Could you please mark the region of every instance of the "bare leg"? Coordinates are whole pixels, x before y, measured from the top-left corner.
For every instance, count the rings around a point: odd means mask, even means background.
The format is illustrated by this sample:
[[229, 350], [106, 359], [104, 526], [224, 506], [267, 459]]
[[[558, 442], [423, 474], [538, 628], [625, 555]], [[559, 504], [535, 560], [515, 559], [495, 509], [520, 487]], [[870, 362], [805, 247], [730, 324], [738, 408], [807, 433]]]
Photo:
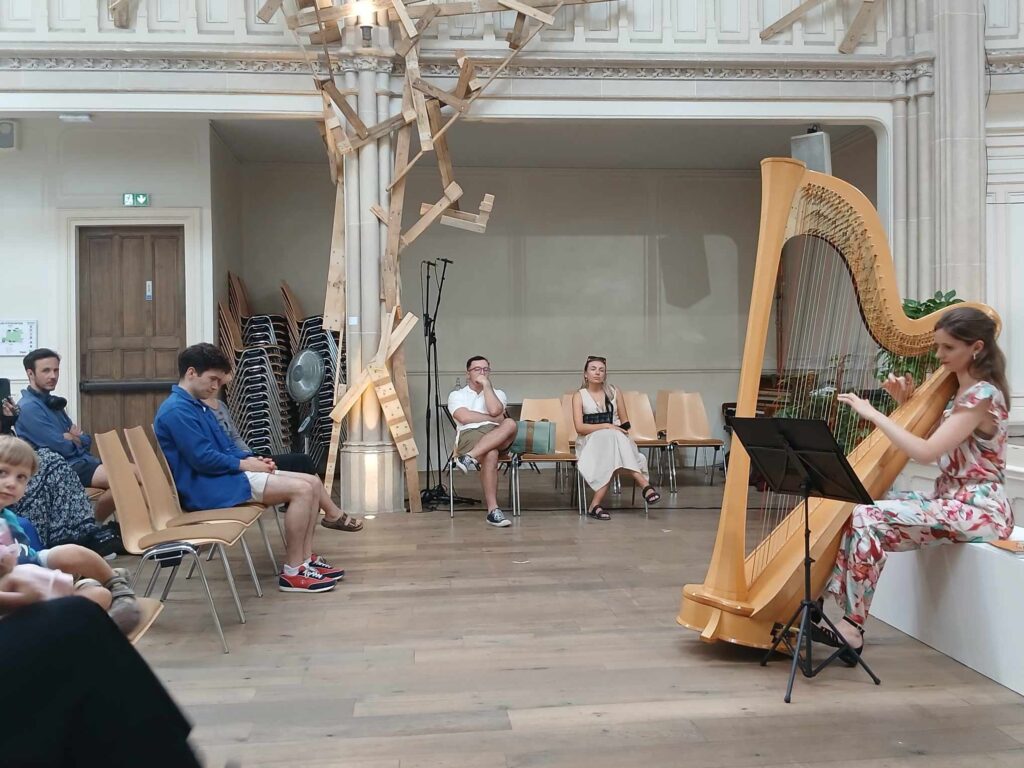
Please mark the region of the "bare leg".
[[[488, 513], [498, 507], [497, 499], [498, 465], [498, 451], [494, 449], [489, 451], [479, 459], [481, 484]], [[492, 432], [484, 437], [489, 437]]]
[[649, 478], [645, 476], [639, 471], [632, 471], [630, 473], [634, 480], [638, 485], [641, 489], [649, 485]]
[[291, 567], [300, 567], [308, 558], [312, 539], [311, 526], [315, 524], [318, 516], [317, 498], [309, 482], [304, 479], [298, 479], [289, 473], [276, 473], [269, 476], [263, 496], [263, 503], [270, 505], [287, 503], [288, 507], [285, 516], [286, 544], [286, 564]]
[[323, 512], [328, 522], [337, 522], [344, 514], [338, 506], [334, 504], [323, 483], [317, 476], [285, 471], [277, 471], [274, 476], [286, 477], [305, 482], [309, 485], [317, 500], [318, 510]]
[[492, 451], [497, 452], [507, 447], [515, 437], [517, 426], [515, 421], [511, 419], [504, 419], [497, 427], [481, 437], [477, 444], [467, 453], [480, 463], [486, 454]]
[[102, 584], [108, 582], [115, 575], [110, 565], [98, 553], [78, 545], [61, 545], [47, 550], [47, 567], [80, 577], [94, 579]]
[[112, 492], [108, 489], [102, 495], [98, 497], [94, 503], [94, 516], [98, 523], [102, 523], [106, 521], [115, 510], [115, 506]]
[[598, 506], [605, 495], [611, 483], [610, 480], [608, 483], [594, 490], [592, 499], [589, 508], [591, 510]]

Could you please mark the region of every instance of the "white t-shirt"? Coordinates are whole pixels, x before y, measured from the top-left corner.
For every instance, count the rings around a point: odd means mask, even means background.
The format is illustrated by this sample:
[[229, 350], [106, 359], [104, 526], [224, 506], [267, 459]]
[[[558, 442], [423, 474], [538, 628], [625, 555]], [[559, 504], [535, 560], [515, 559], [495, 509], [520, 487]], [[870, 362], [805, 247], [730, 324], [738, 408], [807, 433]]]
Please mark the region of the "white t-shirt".
[[[485, 399], [483, 392], [477, 393], [468, 385], [461, 389], [453, 391], [448, 395], [448, 408], [453, 417], [458, 408], [466, 408], [472, 411], [486, 413], [487, 411]], [[498, 424], [498, 421], [490, 420], [474, 423], [458, 424], [457, 435], [463, 431], [480, 427], [490, 424]], [[503, 406], [507, 406], [507, 397], [503, 390], [496, 389], [495, 394]]]

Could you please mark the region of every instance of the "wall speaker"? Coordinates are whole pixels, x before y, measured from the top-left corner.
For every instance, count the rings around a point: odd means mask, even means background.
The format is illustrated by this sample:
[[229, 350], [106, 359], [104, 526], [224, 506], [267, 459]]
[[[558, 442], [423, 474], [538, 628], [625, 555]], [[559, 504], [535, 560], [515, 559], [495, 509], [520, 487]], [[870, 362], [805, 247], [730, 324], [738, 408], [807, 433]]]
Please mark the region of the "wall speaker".
[[829, 135], [815, 128], [806, 134], [791, 137], [791, 157], [805, 163], [808, 169], [830, 175], [832, 174], [832, 165]]
[[11, 120], [0, 120], [0, 152], [8, 152], [17, 150], [17, 125], [15, 121]]

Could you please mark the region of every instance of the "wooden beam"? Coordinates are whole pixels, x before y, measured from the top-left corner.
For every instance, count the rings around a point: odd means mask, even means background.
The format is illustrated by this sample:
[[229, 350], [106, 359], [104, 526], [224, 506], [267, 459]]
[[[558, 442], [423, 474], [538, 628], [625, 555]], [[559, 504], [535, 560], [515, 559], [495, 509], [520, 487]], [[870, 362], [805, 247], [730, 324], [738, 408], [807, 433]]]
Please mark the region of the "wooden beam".
[[391, 0], [391, 6], [396, 14], [401, 25], [406, 35], [410, 39], [414, 39], [419, 35], [419, 31], [405, 6], [403, 0]]
[[323, 325], [325, 329], [341, 333], [345, 332], [346, 296], [346, 262], [345, 239], [346, 219], [344, 173], [340, 173], [336, 189], [336, 193], [326, 297], [323, 315]]
[[402, 461], [418, 456], [418, 450], [415, 443], [412, 430], [399, 398], [390, 374], [385, 365], [372, 363], [367, 366], [367, 373], [370, 378], [387, 425]]
[[421, 147], [421, 151], [430, 151], [433, 147], [432, 135], [426, 108], [425, 98], [423, 92], [413, 88], [415, 82], [421, 79], [417, 52], [415, 48], [408, 52], [405, 60], [406, 66], [406, 79], [411, 89], [412, 104], [416, 114], [416, 119]]
[[400, 252], [406, 248], [420, 236], [450, 205], [461, 197], [463, 190], [457, 183], [453, 182], [445, 189], [443, 197], [436, 203], [404, 234], [400, 238]]
[[340, 110], [359, 138], [364, 139], [368, 138], [369, 133], [367, 127], [354, 108], [348, 103], [346, 98], [340, 91], [333, 80], [328, 79], [326, 80], [318, 80], [319, 85], [323, 91], [329, 98], [332, 103]]
[[858, 10], [847, 32], [838, 49], [840, 53], [849, 54], [854, 52], [868, 27], [874, 19], [874, 14], [880, 4], [873, 0], [862, 0]]
[[[344, 394], [337, 402], [330, 415], [333, 420], [337, 422], [343, 420], [353, 406], [359, 401], [371, 381], [365, 369], [348, 385]], [[392, 356], [418, 321], [416, 316], [410, 313], [405, 315], [392, 333], [387, 353], [388, 357]]]
[[[326, 490], [329, 496], [332, 490], [336, 468], [338, 454], [340, 446], [341, 431], [344, 423], [339, 420], [332, 423], [331, 433], [327, 456], [324, 483]], [[335, 405], [343, 396], [347, 388], [341, 381], [341, 370], [340, 359], [335, 363], [334, 397], [333, 401]]]
[[[426, 2], [407, 5], [406, 9], [410, 16], [415, 19], [430, 13], [432, 6], [438, 8], [437, 16], [446, 17], [505, 11], [509, 9], [498, 0], [462, 0], [464, 1], [438, 4]], [[332, 6], [320, 10], [320, 18], [324, 23], [335, 22], [358, 17], [359, 13], [366, 12], [388, 11], [389, 20], [398, 20], [397, 13], [391, 5], [391, 0], [361, 0], [358, 11], [355, 3], [350, 2], [340, 6]], [[562, 6], [585, 4], [605, 1], [598, 0], [522, 0], [522, 5], [534, 9], [554, 9], [547, 15], [554, 16]], [[293, 29], [318, 26], [316, 15], [312, 10], [304, 10], [293, 16], [287, 18], [288, 26]]]
[[386, 226], [388, 222], [387, 212], [378, 204], [376, 203], [370, 206], [370, 211], [378, 220], [382, 224]]
[[763, 29], [760, 34], [761, 40], [766, 40], [783, 31], [790, 27], [823, 1], [824, 0], [805, 0], [795, 9], [782, 17], [777, 21]]
[[[443, 213], [440, 219], [440, 224], [481, 234], [485, 232], [490, 213], [493, 207], [494, 195], [486, 194], [480, 205], [480, 212], [476, 214], [456, 210], [451, 208]], [[426, 213], [433, 207], [427, 203], [422, 203], [420, 210], [421, 215]]]
[[[446, 188], [455, 181], [453, 165], [446, 136], [440, 136], [434, 143], [434, 148], [437, 158], [442, 188]], [[443, 120], [439, 103], [433, 100], [427, 103], [427, 109], [432, 133], [436, 134], [442, 125]], [[459, 206], [458, 200], [451, 205], [453, 209], [457, 210]]]
[[257, 13], [257, 17], [263, 22], [269, 24], [273, 17], [283, 4], [283, 0], [266, 0]]
[[422, 93], [448, 105], [453, 107], [458, 111], [462, 111], [466, 109], [467, 104], [465, 100], [460, 98], [429, 83], [421, 78], [416, 78], [411, 84], [413, 88]]
[[[403, 181], [392, 190], [390, 197], [387, 225], [387, 237], [381, 267], [381, 276], [385, 307], [397, 307], [399, 290], [398, 275], [399, 268], [398, 259], [400, 249], [401, 227], [405, 198], [405, 182]], [[403, 169], [408, 162], [411, 140], [411, 126], [406, 126], [399, 130], [395, 146], [394, 169]]]
[[427, 13], [420, 17], [417, 21], [416, 25], [417, 35], [411, 38], [404, 38], [395, 42], [394, 47], [395, 51], [400, 57], [404, 58], [410, 49], [418, 45], [421, 39], [420, 34], [428, 28], [432, 20], [437, 17], [440, 11], [439, 7], [435, 4], [431, 4], [428, 9]]
[[474, 91], [479, 90], [480, 82], [474, 77], [475, 71], [475, 66], [464, 51], [460, 50], [456, 52], [456, 60], [460, 68], [459, 78], [456, 86], [453, 92], [456, 97], [465, 99]]
[[498, 0], [499, 3], [506, 8], [531, 17], [544, 24], [549, 25], [553, 24], [555, 20], [554, 16], [543, 12], [532, 6], [526, 4], [517, 0]]
[[513, 30], [506, 35], [506, 39], [511, 49], [517, 49], [522, 47], [522, 38], [527, 16], [525, 13], [517, 12]]

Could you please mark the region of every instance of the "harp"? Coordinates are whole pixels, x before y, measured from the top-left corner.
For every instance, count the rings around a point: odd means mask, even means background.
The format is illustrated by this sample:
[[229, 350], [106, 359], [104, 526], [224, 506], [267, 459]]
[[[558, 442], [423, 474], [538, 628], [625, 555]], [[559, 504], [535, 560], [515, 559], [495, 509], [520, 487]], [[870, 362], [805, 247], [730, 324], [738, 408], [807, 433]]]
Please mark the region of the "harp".
[[[758, 246], [737, 400], [737, 416], [754, 416], [762, 389], [771, 389], [776, 416], [807, 416], [826, 419], [847, 450], [848, 459], [871, 495], [882, 498], [908, 460], [879, 430], [871, 430], [848, 409], [837, 407], [836, 393], [854, 390], [894, 405], [878, 388], [877, 375], [880, 364], [930, 352], [935, 322], [948, 308], [914, 320], [905, 316], [886, 235], [874, 207], [859, 190], [834, 177], [807, 170], [803, 163], [783, 157], [762, 160], [762, 200]], [[750, 488], [750, 460], [739, 442], [733, 441], [716, 541], [704, 584], [686, 584], [677, 621], [709, 642], [717, 639], [763, 649], [769, 646], [774, 623], [787, 621], [802, 600], [803, 525], [796, 499], [758, 493]], [[853, 505], [820, 499], [810, 504], [812, 587], [820, 594], [832, 569], [842, 531]], [[889, 414], [892, 419], [916, 435], [927, 436], [956, 389], [956, 376], [937, 365], [906, 403]], [[993, 310], [980, 304], [957, 304], [980, 309], [999, 321]], [[779, 332], [769, 339], [773, 319]]]

